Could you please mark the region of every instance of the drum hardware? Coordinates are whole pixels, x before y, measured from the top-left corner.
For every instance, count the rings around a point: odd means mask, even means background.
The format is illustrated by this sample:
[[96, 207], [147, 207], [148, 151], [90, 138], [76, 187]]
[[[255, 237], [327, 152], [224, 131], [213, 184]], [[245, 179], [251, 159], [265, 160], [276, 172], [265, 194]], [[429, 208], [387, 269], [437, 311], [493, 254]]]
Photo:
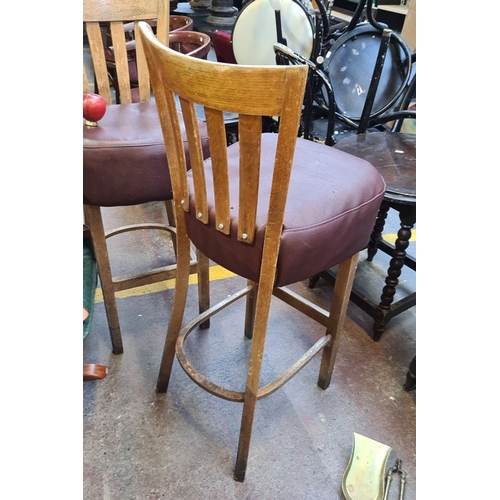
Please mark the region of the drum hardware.
[[[232, 34], [233, 50], [237, 64], [307, 64], [311, 70], [306, 90], [301, 128], [305, 138], [312, 139], [320, 132], [314, 129], [314, 124], [320, 119], [324, 130], [323, 120], [327, 117], [325, 143], [332, 146], [335, 142], [335, 135], [344, 129], [354, 132], [358, 130], [365, 106], [367, 94], [374, 74], [380, 80], [378, 90], [370, 97], [373, 110], [366, 123], [371, 124], [374, 119], [397, 106], [402, 108], [414, 68], [411, 50], [398, 33], [391, 32], [387, 39], [383, 39], [383, 31], [388, 28], [374, 19], [372, 0], [361, 0], [351, 22], [347, 26], [331, 25], [330, 16], [323, 0], [316, 0], [317, 9], [312, 13], [298, 0], [253, 0], [245, 3], [236, 20]], [[380, 48], [387, 41], [385, 57], [376, 59]], [[359, 20], [366, 15], [367, 20], [359, 24]]]
[[275, 12], [275, 20], [277, 36], [277, 41], [282, 44], [287, 45], [287, 42], [282, 33], [281, 12], [281, 8], [282, 0], [268, 0], [271, 6]]
[[334, 99], [333, 90], [329, 79], [325, 73], [321, 70], [322, 62], [322, 58], [316, 63], [306, 58], [289, 47], [279, 43], [273, 45], [276, 54], [277, 60], [283, 64], [283, 58], [285, 63], [302, 64], [309, 66], [311, 76], [308, 80], [306, 88], [306, 93], [304, 102], [303, 119], [301, 134], [306, 138], [310, 139], [310, 120], [314, 105], [313, 96], [317, 89], [318, 85], [322, 85], [326, 92], [328, 102], [316, 103], [316, 106], [321, 106], [322, 111], [328, 115], [326, 136], [324, 142], [328, 146], [334, 146], [334, 126], [335, 122], [334, 109]]
[[[330, 28], [325, 29], [324, 43], [321, 49], [324, 60], [321, 68], [328, 77], [335, 97], [335, 120], [354, 132], [359, 131], [369, 126], [386, 112], [396, 109], [405, 109], [409, 101], [409, 92], [414, 93], [413, 82], [415, 57], [408, 45], [398, 33], [394, 32], [384, 34], [387, 26], [376, 21], [374, 17], [374, 9], [371, 0], [360, 0], [358, 7], [350, 23], [344, 29], [334, 30]], [[308, 120], [312, 125], [325, 116], [321, 106], [312, 105], [311, 112], [318, 112]], [[319, 103], [327, 101], [326, 88], [319, 88], [313, 100]], [[378, 88], [370, 96], [366, 95], [370, 89], [373, 77], [378, 79]], [[364, 116], [363, 111], [369, 104], [373, 106], [370, 116]], [[311, 136], [315, 132], [311, 125]], [[363, 117], [366, 123], [359, 123]], [[322, 8], [318, 0], [318, 8]], [[382, 51], [385, 55], [379, 56]]]
[[235, 59], [238, 64], [255, 65], [276, 65], [276, 55], [273, 49], [273, 44], [277, 42], [285, 44], [297, 52], [308, 58], [312, 57], [313, 51], [315, 28], [311, 14], [307, 11], [305, 6], [298, 0], [253, 0], [244, 4], [235, 21], [231, 38]]

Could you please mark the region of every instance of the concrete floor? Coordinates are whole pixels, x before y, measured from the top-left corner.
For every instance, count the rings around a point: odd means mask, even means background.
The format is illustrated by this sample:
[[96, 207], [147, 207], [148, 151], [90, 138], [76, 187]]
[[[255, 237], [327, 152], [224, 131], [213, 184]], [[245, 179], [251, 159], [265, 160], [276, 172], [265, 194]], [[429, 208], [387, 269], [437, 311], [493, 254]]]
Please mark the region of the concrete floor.
[[[203, 391], [189, 379], [176, 360], [168, 393], [156, 394], [155, 386], [173, 295], [172, 284], [163, 287], [139, 289], [122, 294], [118, 300], [124, 347], [123, 355], [113, 355], [103, 304], [98, 291], [93, 323], [83, 349], [83, 363], [103, 363], [109, 368], [107, 379], [83, 382], [83, 498], [87, 500], [214, 499], [296, 500], [344, 499], [341, 488], [343, 474], [348, 464], [355, 432], [390, 446], [389, 468], [399, 458], [408, 474], [404, 499], [416, 499], [416, 391], [406, 392], [403, 387], [409, 364], [416, 352], [416, 312], [413, 308], [393, 318], [379, 342], [370, 339], [372, 319], [351, 302], [330, 387], [325, 392], [316, 386], [320, 357], [316, 357], [290, 382], [271, 396], [258, 402], [245, 483], [238, 483], [232, 478], [242, 405], [221, 400]], [[210, 330], [191, 334], [192, 360], [218, 383], [225, 381], [232, 388], [242, 391], [245, 379], [245, 363], [249, 342], [244, 339], [242, 327], [243, 307], [242, 303], [228, 308], [213, 319]], [[270, 324], [263, 371], [263, 383], [299, 357], [322, 331], [321, 327], [275, 299]], [[169, 242], [156, 234], [143, 232], [139, 235], [120, 235], [109, 241], [113, 271], [120, 274], [170, 262], [171, 249]], [[380, 252], [370, 264], [361, 256], [355, 283], [378, 298], [389, 258]], [[161, 221], [160, 204], [151, 203], [141, 207], [105, 209], [105, 222], [108, 227], [147, 216]], [[313, 290], [309, 289], [305, 281], [292, 287], [325, 308], [331, 297], [332, 287], [321, 279]], [[212, 304], [235, 291], [243, 281], [234, 277], [212, 281]], [[398, 294], [415, 290], [415, 273], [405, 270]], [[191, 285], [185, 318], [191, 317], [197, 309], [196, 285]], [[397, 231], [397, 215], [390, 213], [385, 231], [392, 234]], [[399, 486], [395, 480], [388, 500], [399, 498]], [[409, 250], [414, 256], [416, 242], [411, 242]]]

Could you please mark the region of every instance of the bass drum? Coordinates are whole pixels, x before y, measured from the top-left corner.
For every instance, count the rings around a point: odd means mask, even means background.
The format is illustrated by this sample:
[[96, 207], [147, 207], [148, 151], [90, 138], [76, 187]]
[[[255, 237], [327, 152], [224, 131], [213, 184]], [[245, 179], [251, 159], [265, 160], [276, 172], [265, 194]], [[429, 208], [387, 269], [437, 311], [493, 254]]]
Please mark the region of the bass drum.
[[[332, 86], [338, 113], [347, 118], [354, 120], [360, 120], [372, 77], [374, 68], [381, 42], [382, 33], [367, 23], [356, 27], [342, 35], [325, 50], [324, 69], [328, 76]], [[403, 39], [397, 33], [392, 33], [391, 37], [373, 106], [372, 116], [377, 116], [391, 108], [398, 100], [406, 88], [412, 74], [411, 50]]]
[[[277, 36], [275, 12], [268, 0], [253, 0], [246, 4], [239, 13], [235, 22], [232, 33], [232, 46], [234, 55], [238, 64], [249, 65], [276, 65], [276, 58], [273, 46], [277, 41]], [[310, 58], [313, 50], [314, 34], [313, 21], [303, 4], [296, 0], [281, 0], [281, 13], [282, 33], [287, 42], [288, 46], [305, 57]]]

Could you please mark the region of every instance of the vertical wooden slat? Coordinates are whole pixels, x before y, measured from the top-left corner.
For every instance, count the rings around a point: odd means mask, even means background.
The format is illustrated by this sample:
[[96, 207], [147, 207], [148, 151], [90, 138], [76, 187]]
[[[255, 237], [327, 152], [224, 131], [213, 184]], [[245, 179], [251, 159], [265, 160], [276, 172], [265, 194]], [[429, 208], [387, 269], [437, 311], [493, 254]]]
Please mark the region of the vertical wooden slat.
[[354, 279], [359, 256], [359, 253], [348, 258], [339, 264], [332, 300], [329, 313], [326, 335], [330, 334], [332, 338], [330, 343], [323, 351], [318, 380], [318, 386], [323, 389], [327, 389], [331, 381], [335, 361], [339, 345], [339, 341], [343, 330], [351, 291]]
[[[156, 97], [162, 130], [165, 142], [174, 196], [174, 204], [177, 211], [179, 202], [185, 211], [189, 210], [189, 195], [186, 174], [187, 167], [185, 154], [185, 150], [181, 134], [171, 134], [172, 130], [179, 130], [181, 117], [180, 118], [177, 108], [177, 103], [174, 94], [170, 92], [164, 92], [163, 87], [159, 86], [156, 92]], [[151, 74], [152, 82], [157, 75], [155, 73]], [[172, 123], [172, 128], [167, 127], [165, 123]], [[178, 212], [175, 214], [177, 226]]]
[[95, 22], [87, 22], [86, 27], [87, 35], [92, 58], [93, 67], [95, 75], [95, 87], [98, 89], [98, 93], [106, 100], [107, 104], [112, 104], [112, 98], [107, 68], [101, 31], [99, 23]]
[[158, 0], [158, 9], [157, 30], [156, 35], [159, 41], [165, 45], [168, 45], [168, 35], [170, 27], [169, 15], [170, 7], [170, 0]]
[[110, 28], [111, 36], [118, 83], [120, 98], [120, 103], [131, 103], [132, 99], [130, 85], [130, 80], [125, 35], [123, 26], [123, 22], [110, 22]]
[[[151, 94], [150, 79], [146, 61], [141, 37], [136, 35], [135, 34], [136, 48], [136, 58], [138, 78], [140, 98], [140, 102], [146, 102], [150, 101]], [[138, 32], [137, 27], [138, 23], [136, 21], [134, 24], [134, 33], [137, 34]]]
[[229, 181], [227, 151], [227, 141], [223, 113], [219, 110], [209, 108], [205, 108], [205, 115], [210, 142], [210, 147], [212, 163], [216, 215], [215, 226], [217, 230], [225, 234], [230, 234], [230, 212]]
[[238, 240], [247, 243], [253, 243], [255, 232], [255, 220], [257, 211], [259, 180], [261, 149], [262, 117], [258, 116], [240, 115], [239, 118], [240, 166], [239, 206], [238, 223]]
[[[191, 169], [193, 172], [194, 192], [196, 216], [198, 220], [206, 224], [209, 220], [209, 216], [207, 202], [206, 181], [203, 160], [203, 155], [201, 145], [201, 139], [198, 124], [198, 120], [194, 103], [180, 98], [181, 107], [185, 124], [190, 154]], [[184, 208], [187, 209], [186, 205]]]

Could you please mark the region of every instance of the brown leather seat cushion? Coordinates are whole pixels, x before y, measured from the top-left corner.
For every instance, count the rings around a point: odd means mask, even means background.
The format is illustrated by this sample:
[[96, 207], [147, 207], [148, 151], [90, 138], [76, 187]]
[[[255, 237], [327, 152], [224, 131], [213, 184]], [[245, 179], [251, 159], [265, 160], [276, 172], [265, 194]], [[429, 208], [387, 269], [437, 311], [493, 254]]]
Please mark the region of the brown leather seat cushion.
[[[319, 272], [332, 267], [364, 248], [368, 243], [385, 190], [385, 182], [375, 168], [365, 161], [327, 146], [298, 138], [291, 177], [278, 262], [276, 285], [282, 286], [306, 279]], [[267, 163], [261, 171], [258, 213], [258, 228], [255, 240], [251, 245], [237, 241], [237, 219], [232, 219], [231, 236], [227, 236], [214, 229], [214, 211], [210, 210], [210, 223], [206, 225], [196, 220], [194, 206], [186, 216], [188, 234], [197, 247], [212, 260], [245, 278], [258, 282], [264, 235], [264, 215], [267, 211], [273, 164]], [[231, 206], [237, 209], [238, 197], [238, 143], [229, 146], [231, 195]], [[277, 134], [263, 134], [262, 158], [268, 157], [273, 159]], [[206, 162], [209, 203], [213, 207], [213, 193], [210, 158]]]
[[[83, 127], [83, 200], [85, 204], [101, 206], [128, 206], [153, 201], [164, 201], [172, 198], [172, 190], [163, 137], [155, 102], [109, 105], [104, 116], [97, 127]], [[204, 124], [201, 129], [203, 134], [202, 138], [203, 152], [205, 158], [209, 156], [208, 140]], [[187, 141], [182, 120], [183, 139], [187, 150]], [[188, 165], [189, 169], [189, 156], [187, 156]]]

